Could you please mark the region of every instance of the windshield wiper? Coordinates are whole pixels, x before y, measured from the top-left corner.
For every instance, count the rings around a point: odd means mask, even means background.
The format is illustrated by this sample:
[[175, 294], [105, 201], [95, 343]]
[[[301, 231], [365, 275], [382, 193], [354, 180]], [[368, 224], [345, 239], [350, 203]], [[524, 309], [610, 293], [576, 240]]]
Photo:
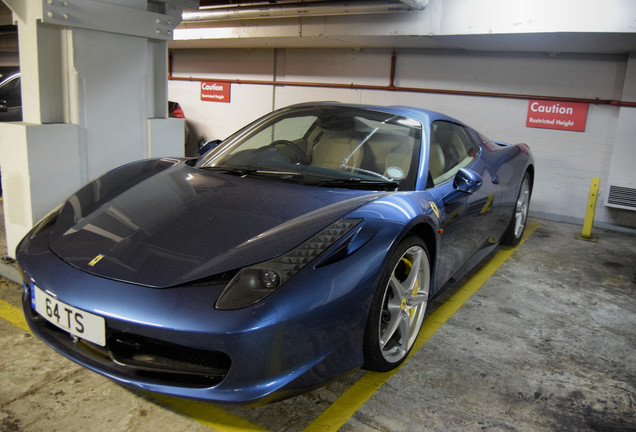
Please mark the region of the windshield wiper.
[[239, 167], [215, 166], [205, 166], [198, 168], [209, 170], [237, 175], [241, 177], [250, 176], [267, 176], [285, 178], [303, 178], [304, 174], [292, 171], [286, 171], [262, 169]]
[[307, 179], [303, 173], [292, 171], [275, 170], [226, 166], [204, 166], [198, 168], [207, 170], [235, 175], [242, 177], [250, 176], [263, 177], [268, 178], [302, 180], [303, 184], [321, 187], [334, 187], [356, 189], [381, 190], [389, 191], [396, 190], [400, 184], [396, 182], [387, 180], [352, 178], [313, 178]]
[[397, 182], [391, 181], [369, 179], [369, 180], [357, 178], [347, 178], [345, 179], [334, 179], [319, 181], [311, 184], [313, 185], [323, 187], [336, 187], [356, 189], [384, 190], [389, 191], [397, 189], [399, 185]]

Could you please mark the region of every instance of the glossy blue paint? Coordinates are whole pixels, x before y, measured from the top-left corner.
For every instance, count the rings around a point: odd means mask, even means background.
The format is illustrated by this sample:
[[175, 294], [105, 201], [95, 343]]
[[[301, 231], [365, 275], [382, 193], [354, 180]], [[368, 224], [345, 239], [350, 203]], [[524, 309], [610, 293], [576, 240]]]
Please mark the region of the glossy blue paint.
[[[107, 183], [114, 177], [118, 180], [117, 171], [86, 186], [70, 198], [60, 212], [49, 246], [59, 256], [65, 257], [66, 262], [80, 269], [98, 275], [155, 287], [172, 286], [242, 267], [286, 252], [347, 212], [381, 195], [372, 191], [316, 188], [309, 195], [305, 186], [235, 176], [200, 170], [182, 162], [144, 178], [102, 204], [101, 189], [112, 189]], [[90, 261], [100, 253], [106, 257], [93, 267], [89, 266]], [[281, 205], [279, 197], [285, 197], [285, 205]]]
[[[418, 125], [419, 146], [417, 174], [411, 190], [391, 190], [391, 181], [378, 188], [350, 181], [334, 186], [314, 181], [311, 169], [304, 171], [305, 179], [280, 171], [275, 178], [254, 176], [248, 172], [210, 170], [183, 158], [142, 161], [121, 167], [82, 188], [67, 201], [56, 216], [29, 233], [17, 248], [17, 260], [25, 278], [24, 311], [33, 332], [56, 350], [80, 364], [124, 384], [160, 393], [223, 402], [262, 403], [306, 391], [363, 364], [362, 342], [371, 302], [388, 259], [401, 239], [413, 232], [423, 236], [432, 259], [432, 294], [436, 294], [470, 259], [499, 241], [510, 219], [523, 173], [534, 168], [528, 147], [502, 146], [475, 139], [474, 158], [460, 179], [482, 182], [459, 191], [453, 176], [432, 187], [429, 171], [429, 147], [432, 122], [441, 121], [461, 126], [477, 137], [473, 130], [445, 115], [409, 107], [352, 106], [328, 103], [298, 105], [280, 110], [283, 114], [310, 107], [347, 108], [394, 114]], [[105, 317], [109, 349], [135, 352], [138, 343], [161, 363], [165, 344], [171, 352], [192, 352], [207, 359], [206, 367], [221, 371], [213, 378], [184, 369], [173, 373], [122, 366], [73, 342], [69, 336], [47, 324], [31, 307], [29, 289], [34, 284], [69, 305]], [[340, 218], [362, 220], [274, 291], [250, 307], [221, 311], [214, 306], [228, 283], [240, 269], [284, 255]], [[271, 119], [275, 113], [253, 123], [204, 156], [203, 161], [210, 160]], [[89, 264], [99, 254], [104, 256], [98, 263]]]

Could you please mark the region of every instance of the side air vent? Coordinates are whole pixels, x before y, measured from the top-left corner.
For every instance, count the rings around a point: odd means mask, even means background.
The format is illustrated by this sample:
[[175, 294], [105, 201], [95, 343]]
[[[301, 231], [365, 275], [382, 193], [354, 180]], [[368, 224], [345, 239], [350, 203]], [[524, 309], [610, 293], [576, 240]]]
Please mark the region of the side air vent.
[[632, 188], [623, 187], [617, 186], [610, 186], [610, 188], [606, 205], [625, 209], [636, 210], [636, 189]]

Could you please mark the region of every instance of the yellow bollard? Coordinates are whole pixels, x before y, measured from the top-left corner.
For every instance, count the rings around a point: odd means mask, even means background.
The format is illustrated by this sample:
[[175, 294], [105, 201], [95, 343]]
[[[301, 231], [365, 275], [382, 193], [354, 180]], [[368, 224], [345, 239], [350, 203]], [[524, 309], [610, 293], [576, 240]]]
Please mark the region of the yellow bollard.
[[593, 221], [594, 219], [596, 204], [598, 196], [598, 192], [600, 184], [600, 178], [592, 178], [588, 200], [587, 207], [586, 215], [584, 220], [583, 229], [581, 233], [577, 233], [575, 237], [581, 240], [593, 241], [597, 241], [597, 237], [592, 234]]

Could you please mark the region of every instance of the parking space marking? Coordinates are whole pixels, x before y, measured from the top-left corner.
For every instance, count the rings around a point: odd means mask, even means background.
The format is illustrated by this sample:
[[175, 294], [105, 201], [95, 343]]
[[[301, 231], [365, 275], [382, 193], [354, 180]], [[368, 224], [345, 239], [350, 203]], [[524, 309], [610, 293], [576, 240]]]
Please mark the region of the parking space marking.
[[0, 299], [0, 318], [4, 319], [15, 326], [28, 332], [30, 332], [30, 330], [27, 323], [22, 309], [6, 302]]
[[152, 393], [145, 393], [151, 398], [165, 405], [177, 410], [204, 425], [221, 432], [252, 432], [264, 432], [268, 430], [247, 421], [241, 417], [228, 412], [211, 403], [194, 401], [163, 395]]
[[[517, 246], [512, 248], [503, 247], [476, 273], [447, 300], [426, 318], [418, 338], [405, 362], [457, 312], [461, 307], [513, 254], [536, 230], [541, 224], [537, 222], [530, 222], [526, 228], [523, 238]], [[401, 368], [399, 367], [392, 371], [383, 373], [367, 372], [324, 411], [305, 428], [304, 432], [320, 431], [324, 432], [337, 431]], [[251, 431], [260, 432], [267, 430], [225, 410], [211, 403], [199, 402], [146, 392], [147, 396], [192, 418], [202, 424], [218, 431], [225, 432]], [[19, 328], [30, 332], [21, 308], [0, 300], [0, 317]]]
[[[512, 255], [536, 230], [541, 224], [537, 222], [531, 222], [527, 226], [523, 237], [517, 247], [504, 247], [462, 286], [453, 295], [426, 318], [418, 338], [405, 362], [421, 348], [423, 344], [439, 330], [461, 307]], [[383, 373], [373, 372], [367, 372], [311, 423], [303, 431], [310, 432], [318, 431], [323, 432], [336, 431], [342, 427], [362, 406], [371, 397], [401, 368], [399, 367], [391, 371]]]

